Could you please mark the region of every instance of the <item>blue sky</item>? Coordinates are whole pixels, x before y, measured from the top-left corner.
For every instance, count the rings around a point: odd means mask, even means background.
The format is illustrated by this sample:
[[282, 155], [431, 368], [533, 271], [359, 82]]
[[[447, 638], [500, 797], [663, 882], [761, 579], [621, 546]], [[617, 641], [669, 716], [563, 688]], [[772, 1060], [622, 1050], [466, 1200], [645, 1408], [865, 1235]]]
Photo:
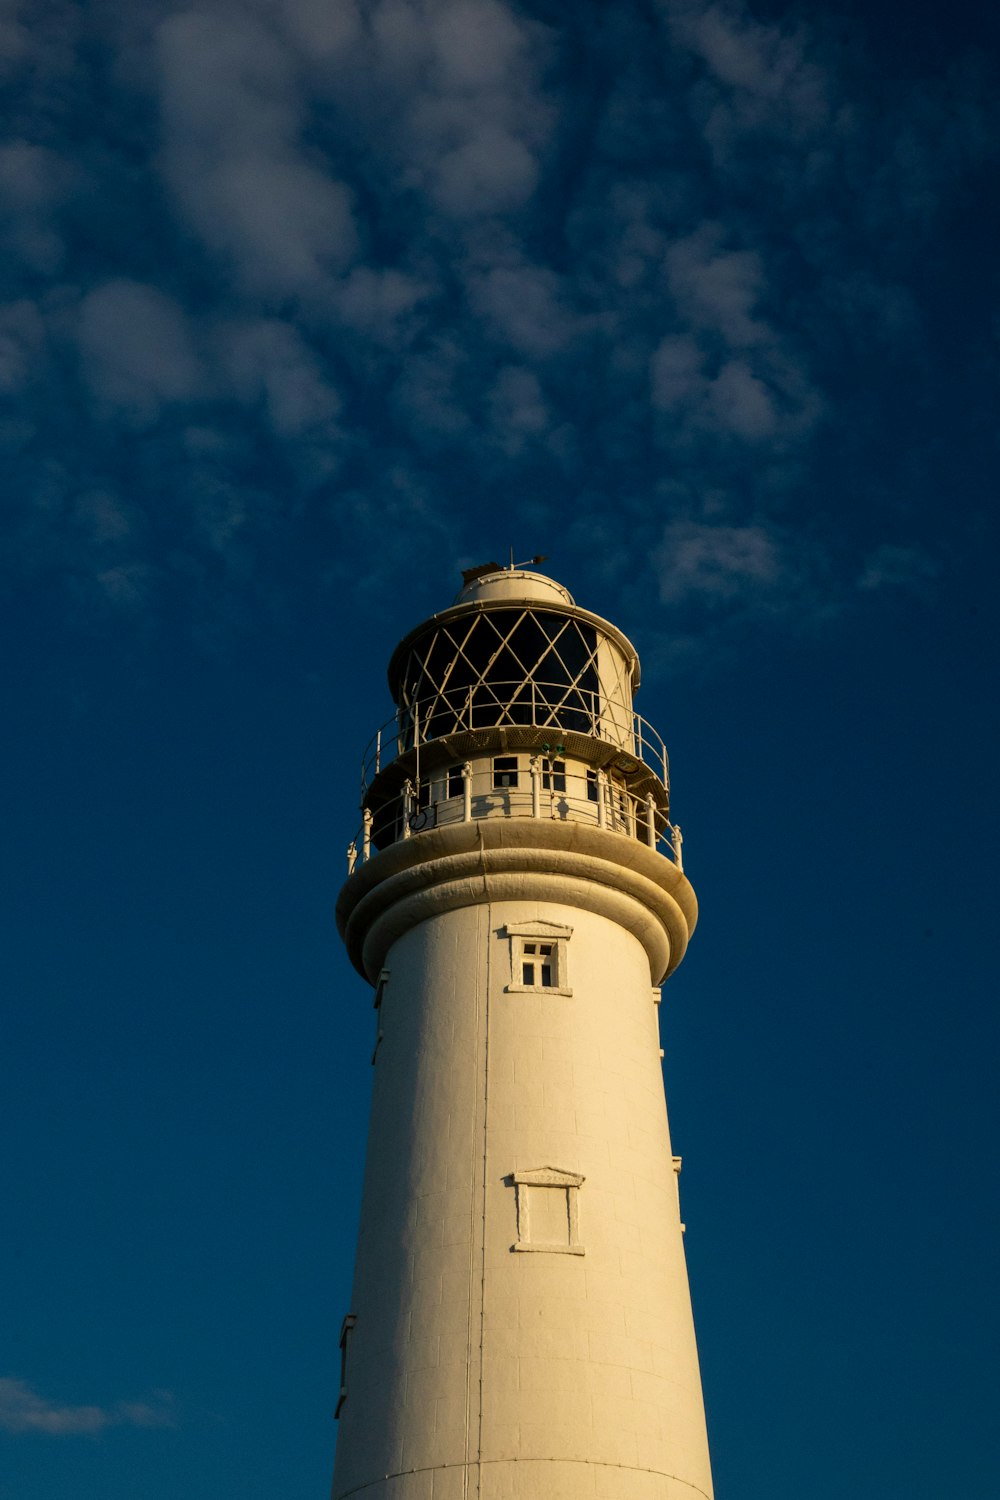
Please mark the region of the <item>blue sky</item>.
[[4, 138], [0, 148], [0, 526], [3, 1041], [0, 1275], [0, 1500], [258, 1500], [324, 1495], [332, 1466], [338, 1330], [348, 1303], [370, 1075], [371, 1000], [339, 949], [331, 914], [356, 816], [361, 747], [389, 711], [383, 667], [403, 631], [453, 598], [463, 565], [539, 551], [580, 602], [621, 624], [644, 658], [640, 709], [665, 735], [702, 925], [664, 1004], [665, 1048], [718, 1491], [734, 1500], [995, 1498], [1000, 1481], [993, 1431], [997, 1306], [995, 882], [998, 40], [993, 6], [635, 0], [572, 6], [499, 0], [203, 0], [193, 5], [7, 0], [0, 13]]

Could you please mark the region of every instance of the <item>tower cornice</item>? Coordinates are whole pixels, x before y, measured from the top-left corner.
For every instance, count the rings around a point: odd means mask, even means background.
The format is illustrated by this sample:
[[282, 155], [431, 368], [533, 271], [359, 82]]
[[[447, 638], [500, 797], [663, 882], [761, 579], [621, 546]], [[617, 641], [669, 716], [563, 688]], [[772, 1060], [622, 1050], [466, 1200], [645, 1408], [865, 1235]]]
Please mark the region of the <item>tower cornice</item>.
[[374, 984], [392, 944], [415, 924], [441, 913], [496, 900], [560, 902], [607, 916], [635, 935], [647, 953], [652, 983], [659, 984], [680, 962], [697, 919], [697, 898], [688, 880], [676, 866], [653, 849], [617, 832], [572, 821], [525, 818], [461, 823], [430, 830], [390, 846], [349, 877], [337, 902], [337, 923], [355, 968]]

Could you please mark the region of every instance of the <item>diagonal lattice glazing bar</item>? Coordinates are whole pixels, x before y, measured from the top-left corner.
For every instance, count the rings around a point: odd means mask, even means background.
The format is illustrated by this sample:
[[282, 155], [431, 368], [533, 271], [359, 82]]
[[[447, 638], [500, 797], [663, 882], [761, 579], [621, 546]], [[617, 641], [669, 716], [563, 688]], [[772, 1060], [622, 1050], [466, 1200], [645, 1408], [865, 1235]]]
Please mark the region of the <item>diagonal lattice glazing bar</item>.
[[403, 674], [400, 695], [400, 731], [405, 737], [420, 703], [423, 737], [434, 738], [460, 728], [484, 728], [496, 725], [498, 708], [512, 724], [544, 724], [538, 713], [538, 704], [549, 706], [552, 725], [591, 733], [599, 695], [598, 634], [591, 626], [543, 612], [525, 609], [483, 613], [457, 631], [443, 626], [412, 648]]

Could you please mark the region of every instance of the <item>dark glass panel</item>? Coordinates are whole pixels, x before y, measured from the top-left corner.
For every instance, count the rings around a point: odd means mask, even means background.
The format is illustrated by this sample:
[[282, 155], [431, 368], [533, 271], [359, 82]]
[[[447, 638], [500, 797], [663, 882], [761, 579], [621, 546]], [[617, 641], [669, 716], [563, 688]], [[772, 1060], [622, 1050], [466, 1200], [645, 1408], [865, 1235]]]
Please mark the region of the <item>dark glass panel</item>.
[[[509, 637], [509, 644], [521, 664], [516, 676], [521, 677], [537, 671], [539, 676], [544, 678], [546, 674], [545, 670], [539, 670], [539, 665], [549, 648], [550, 642], [537, 617], [529, 613], [513, 627]], [[557, 672], [561, 670], [556, 663]]]
[[562, 760], [550, 760], [543, 757], [542, 764], [542, 775], [541, 780], [543, 789], [558, 792], [566, 792], [566, 762]]
[[516, 756], [504, 757], [495, 757], [493, 763], [493, 785], [495, 789], [518, 787], [518, 760]]
[[404, 714], [401, 737], [405, 746], [413, 742], [412, 705], [419, 704], [421, 739], [435, 738], [462, 728], [486, 728], [508, 723], [595, 732], [598, 680], [594, 659], [598, 635], [593, 628], [556, 616], [517, 609], [493, 611], [436, 631], [413, 649], [400, 691]]
[[494, 686], [500, 698], [508, 698], [530, 673], [531, 667], [526, 670], [515, 654], [508, 646], [503, 646], [489, 665], [487, 681]]

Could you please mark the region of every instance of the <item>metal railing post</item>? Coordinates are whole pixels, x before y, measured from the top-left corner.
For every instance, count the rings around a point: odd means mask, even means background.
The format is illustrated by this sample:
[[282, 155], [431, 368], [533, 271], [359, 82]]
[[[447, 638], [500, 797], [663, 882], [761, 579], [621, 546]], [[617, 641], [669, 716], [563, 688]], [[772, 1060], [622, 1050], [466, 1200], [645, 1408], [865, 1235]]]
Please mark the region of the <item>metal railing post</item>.
[[532, 755], [529, 761], [531, 784], [531, 795], [532, 817], [538, 819], [540, 815], [541, 772], [538, 755]]
[[363, 811], [363, 829], [362, 856], [363, 862], [367, 862], [371, 855], [372, 830], [373, 822], [373, 814], [370, 808], [365, 807]]
[[656, 805], [653, 795], [651, 793], [646, 796], [647, 820], [647, 843], [650, 848], [655, 849], [657, 840], [655, 817]]
[[403, 839], [408, 839], [411, 835], [410, 819], [412, 815], [413, 783], [408, 779], [404, 782], [403, 793], [403, 826], [402, 835]]
[[671, 840], [675, 861], [679, 871], [683, 874], [683, 861], [682, 854], [683, 836], [679, 825], [674, 824], [672, 827]]
[[471, 799], [472, 764], [467, 761], [462, 765], [463, 791], [463, 821], [467, 822], [472, 820]]
[[353, 839], [349, 844], [347, 850], [347, 872], [348, 876], [353, 875], [357, 860], [357, 848], [356, 843]]
[[601, 768], [597, 773], [597, 785], [598, 789], [597, 810], [598, 826], [604, 829], [607, 825], [607, 810], [606, 803], [607, 779], [605, 771]]

